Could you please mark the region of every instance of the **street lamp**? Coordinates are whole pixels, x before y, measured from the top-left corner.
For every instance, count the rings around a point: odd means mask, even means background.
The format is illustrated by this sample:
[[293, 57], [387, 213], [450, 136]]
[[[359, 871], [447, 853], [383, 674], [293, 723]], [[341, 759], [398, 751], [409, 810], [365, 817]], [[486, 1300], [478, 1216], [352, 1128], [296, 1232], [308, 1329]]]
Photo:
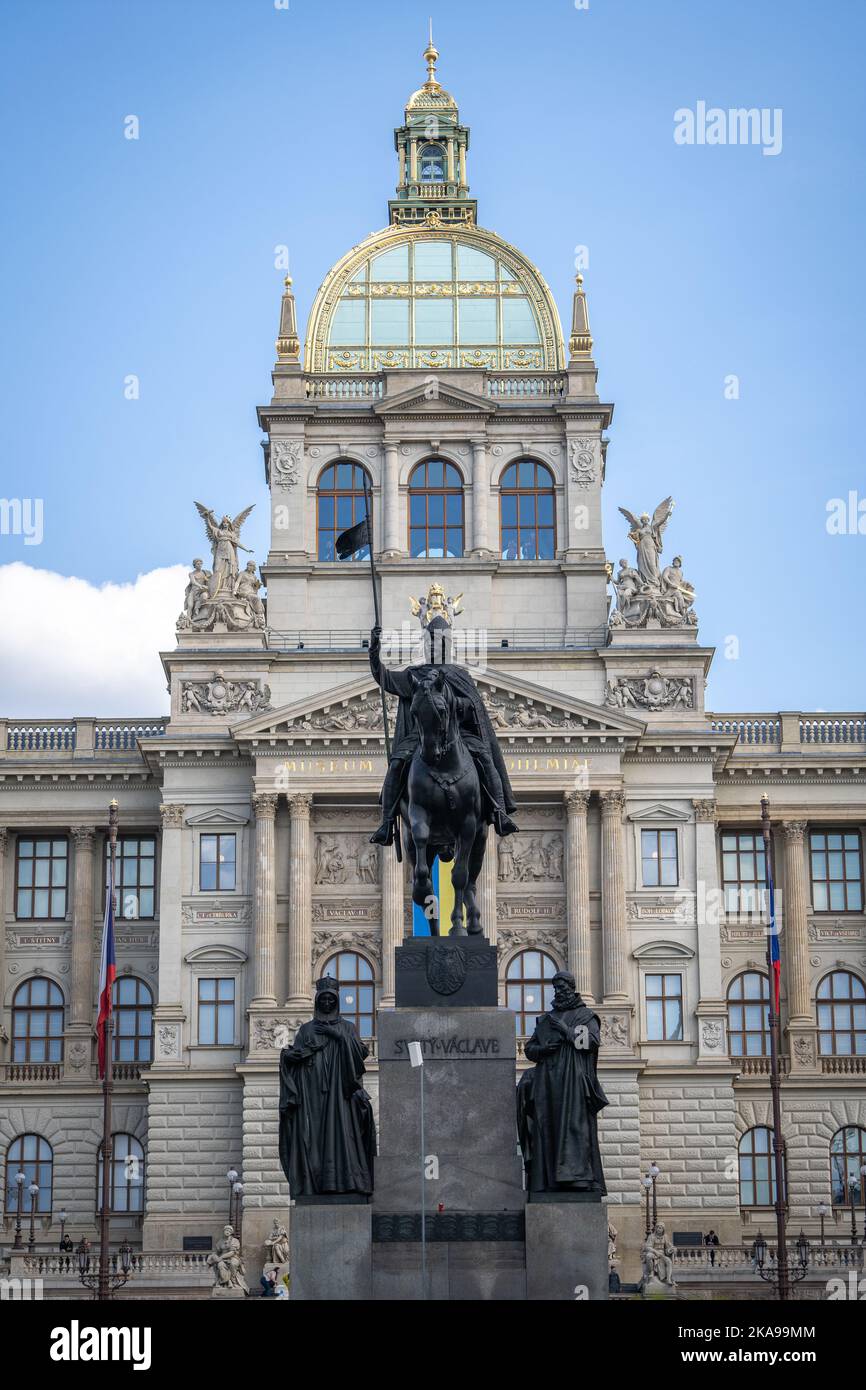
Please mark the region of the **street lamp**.
[[[99, 1269], [91, 1270], [91, 1243], [83, 1237], [76, 1249], [80, 1283], [85, 1287], [96, 1290], [103, 1285], [110, 1296], [128, 1281], [132, 1260], [132, 1248], [125, 1240], [120, 1246], [117, 1255], [112, 1258], [113, 1271], [109, 1279], [101, 1280]], [[118, 1270], [118, 1259], [121, 1266]]]
[[652, 1183], [652, 1222], [654, 1230], [657, 1223], [657, 1200], [656, 1183], [661, 1171], [653, 1161], [648, 1169], [648, 1175], [651, 1179]]
[[234, 1185], [238, 1180], [240, 1175], [236, 1169], [232, 1167], [226, 1172], [226, 1178], [229, 1188], [229, 1224], [233, 1224]]
[[826, 1217], [830, 1212], [830, 1208], [822, 1201], [818, 1205], [816, 1210], [820, 1220], [820, 1239], [822, 1248], [825, 1244], [825, 1229], [824, 1225]]
[[864, 1212], [864, 1221], [863, 1242], [866, 1246], [866, 1160], [861, 1165], [859, 1170], [860, 1174], [860, 1186]]
[[650, 1220], [650, 1192], [654, 1186], [652, 1178], [648, 1175], [640, 1179], [645, 1190], [645, 1233], [648, 1237], [651, 1229]]
[[244, 1186], [241, 1181], [237, 1181], [233, 1184], [232, 1191], [235, 1202], [235, 1217], [232, 1223], [235, 1234], [240, 1242], [242, 1235], [242, 1199], [244, 1192]]
[[851, 1224], [851, 1241], [852, 1245], [857, 1244], [856, 1215], [855, 1200], [858, 1187], [858, 1178], [852, 1173], [848, 1178], [848, 1188], [850, 1208]]
[[[779, 1287], [778, 1268], [778, 1259], [772, 1260], [768, 1269], [765, 1266], [767, 1255], [767, 1244], [760, 1230], [756, 1236], [753, 1246], [753, 1253], [758, 1274], [766, 1282], [772, 1284], [777, 1291]], [[792, 1269], [789, 1265], [786, 1272], [788, 1280], [795, 1283], [800, 1281], [807, 1275], [810, 1250], [810, 1244], [801, 1228], [796, 1244], [797, 1256], [797, 1267]]]
[[58, 1213], [58, 1218], [61, 1225], [61, 1231], [60, 1242], [62, 1247], [65, 1237], [65, 1228], [68, 1217], [68, 1213], [64, 1207]]
[[23, 1248], [21, 1236], [22, 1216], [23, 1189], [26, 1182], [26, 1174], [19, 1170], [15, 1178], [17, 1189], [17, 1206], [15, 1238], [13, 1248], [19, 1250]]
[[35, 1223], [36, 1201], [40, 1190], [38, 1184], [34, 1181], [29, 1185], [28, 1190], [30, 1198], [30, 1224], [28, 1246], [28, 1254], [35, 1254]]

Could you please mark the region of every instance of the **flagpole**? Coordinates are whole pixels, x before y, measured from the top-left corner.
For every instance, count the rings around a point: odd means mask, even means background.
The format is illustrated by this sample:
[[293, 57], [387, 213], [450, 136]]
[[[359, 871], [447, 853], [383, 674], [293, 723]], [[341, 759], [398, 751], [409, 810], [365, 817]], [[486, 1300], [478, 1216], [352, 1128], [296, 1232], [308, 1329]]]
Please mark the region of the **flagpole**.
[[[100, 1260], [96, 1296], [99, 1301], [108, 1300], [111, 1296], [109, 1261], [111, 1169], [112, 1159], [112, 1110], [113, 1054], [111, 995], [112, 986], [109, 985], [108, 1008], [105, 1024], [103, 1092], [102, 1195], [100, 1218]], [[118, 815], [118, 802], [112, 799], [109, 808], [109, 835], [110, 857], [109, 888], [109, 911], [113, 918], [116, 875], [116, 862]]]
[[780, 1301], [788, 1300], [790, 1291], [786, 1234], [785, 1192], [780, 1093], [779, 1047], [780, 1043], [780, 999], [777, 995], [773, 951], [774, 934], [777, 932], [769, 798], [764, 794], [761, 799], [761, 820], [765, 862], [765, 884], [768, 900], [769, 930], [766, 955], [770, 998], [769, 1023], [770, 1047], [770, 1082], [773, 1124], [773, 1148], [776, 1195], [775, 1208], [777, 1235], [777, 1288]]
[[[374, 608], [375, 626], [380, 629], [381, 621], [373, 554], [374, 539], [368, 479], [366, 470], [362, 469], [368, 548]], [[391, 746], [389, 732], [387, 707], [384, 688], [379, 684], [382, 709], [386, 762], [390, 765], [391, 757]], [[398, 862], [402, 863], [402, 852], [400, 834], [399, 815], [394, 823], [394, 843]]]

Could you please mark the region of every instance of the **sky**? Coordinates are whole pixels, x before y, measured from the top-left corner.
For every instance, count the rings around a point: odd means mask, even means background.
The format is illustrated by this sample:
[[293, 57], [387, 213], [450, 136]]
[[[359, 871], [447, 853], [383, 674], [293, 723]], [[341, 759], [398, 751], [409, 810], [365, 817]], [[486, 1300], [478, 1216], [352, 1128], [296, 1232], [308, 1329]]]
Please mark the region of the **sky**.
[[[0, 498], [41, 502], [18, 526], [0, 510], [0, 710], [8, 715], [153, 714], [168, 707], [157, 650], [171, 646], [188, 564], [204, 543], [193, 499], [233, 514], [256, 502], [244, 539], [265, 560], [268, 511], [255, 406], [268, 401], [283, 275], [275, 248], [287, 246], [302, 332], [318, 284], [344, 251], [385, 223], [396, 174], [393, 135], [410, 92], [421, 84], [430, 1], [186, 0], [5, 0], [0, 10], [4, 207], [0, 365]], [[717, 648], [706, 699], [711, 710], [863, 709], [862, 587], [866, 549], [866, 490], [861, 443], [864, 283], [860, 262], [864, 185], [864, 5], [858, 0], [727, 0], [722, 6], [674, 0], [546, 0], [533, 4], [436, 1], [432, 13], [440, 74], [471, 130], [469, 176], [481, 223], [525, 251], [548, 279], [568, 336], [576, 247], [582, 255], [602, 400], [615, 402], [603, 508], [608, 558], [630, 553], [618, 506], [649, 512], [670, 493], [677, 505], [664, 541], [696, 588], [701, 642]], [[767, 111], [764, 143], [677, 143], [698, 105]]]

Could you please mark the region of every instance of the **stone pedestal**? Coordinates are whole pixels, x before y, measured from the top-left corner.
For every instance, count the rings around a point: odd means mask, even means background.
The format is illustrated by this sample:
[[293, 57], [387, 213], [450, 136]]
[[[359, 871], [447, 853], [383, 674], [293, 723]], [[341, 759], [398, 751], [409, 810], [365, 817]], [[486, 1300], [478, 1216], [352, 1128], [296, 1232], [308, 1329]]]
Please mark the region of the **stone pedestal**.
[[396, 1008], [430, 1007], [439, 1008], [496, 1007], [498, 1003], [498, 982], [497, 949], [480, 934], [463, 936], [417, 937], [408, 938], [395, 950]]
[[372, 1207], [365, 1201], [335, 1198], [302, 1200], [293, 1204], [290, 1217], [291, 1279], [291, 1300], [296, 1301], [361, 1301], [372, 1299]]
[[599, 1201], [563, 1200], [561, 1194], [533, 1194], [526, 1208], [525, 1222], [526, 1278], [526, 1299], [531, 1300], [607, 1300], [609, 1279], [607, 1208]]

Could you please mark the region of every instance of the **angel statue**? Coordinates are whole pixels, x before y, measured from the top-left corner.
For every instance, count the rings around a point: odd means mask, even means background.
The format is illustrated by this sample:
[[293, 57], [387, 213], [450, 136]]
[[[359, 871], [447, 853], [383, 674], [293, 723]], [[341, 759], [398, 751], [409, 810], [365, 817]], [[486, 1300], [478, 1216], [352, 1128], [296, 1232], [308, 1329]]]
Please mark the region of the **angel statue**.
[[226, 515], [218, 523], [213, 511], [196, 501], [195, 506], [205, 523], [206, 532], [212, 548], [213, 562], [214, 589], [226, 589], [232, 590], [239, 574], [238, 549], [252, 554], [248, 548], [241, 545], [240, 540], [241, 528], [253, 509], [251, 505], [233, 519]]
[[629, 538], [636, 545], [638, 570], [645, 586], [655, 588], [660, 586], [659, 556], [662, 551], [662, 534], [668, 522], [674, 506], [673, 499], [669, 496], [656, 507], [651, 520], [648, 514], [642, 514], [639, 519], [627, 509], [620, 506], [619, 510], [630, 524]]

